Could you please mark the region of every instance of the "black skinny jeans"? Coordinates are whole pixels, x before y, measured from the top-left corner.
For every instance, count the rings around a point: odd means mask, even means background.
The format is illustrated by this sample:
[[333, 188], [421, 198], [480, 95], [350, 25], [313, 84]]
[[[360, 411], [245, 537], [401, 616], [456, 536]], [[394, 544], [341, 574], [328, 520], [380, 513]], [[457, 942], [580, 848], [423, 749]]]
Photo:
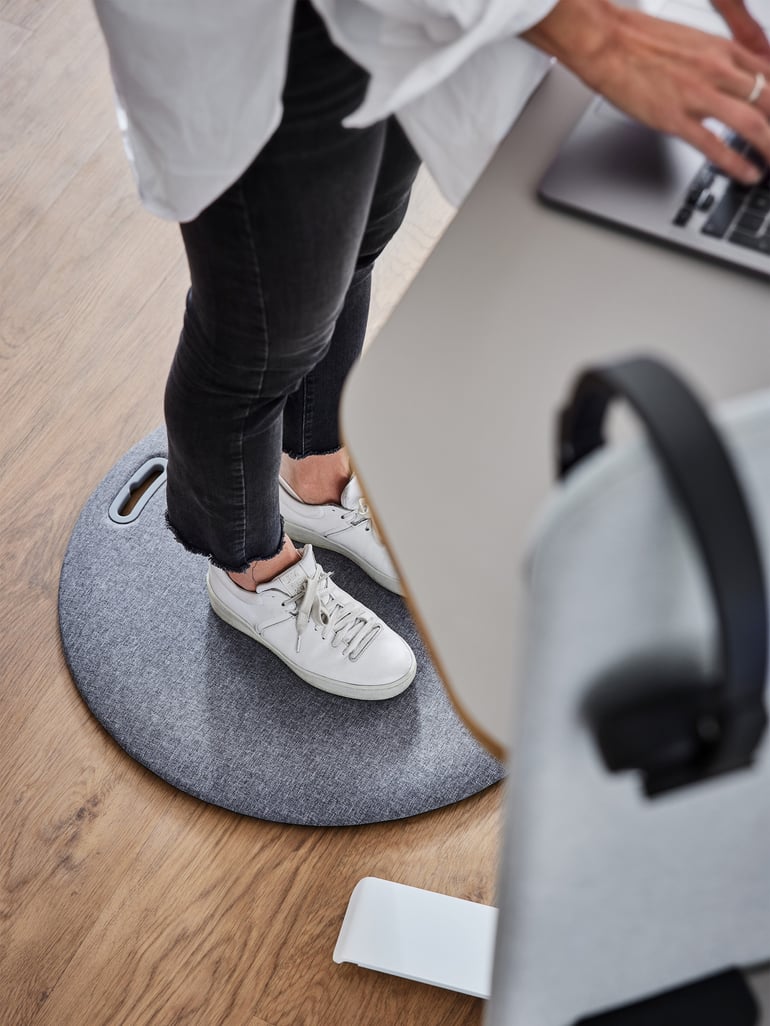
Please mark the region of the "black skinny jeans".
[[167, 499], [169, 524], [185, 547], [206, 555], [225, 570], [242, 571], [254, 560], [272, 558], [282, 547], [283, 525], [279, 510], [278, 476], [282, 450], [295, 459], [339, 450], [338, 411], [341, 388], [362, 347], [368, 314], [372, 265], [403, 219], [418, 164], [416, 155], [394, 118], [364, 129], [344, 129], [340, 122], [360, 105], [368, 82], [365, 72], [332, 44], [320, 18], [306, 0], [296, 3], [281, 126], [242, 177], [193, 221], [181, 226], [191, 277], [182, 333], [166, 387], [165, 412], [169, 444]]

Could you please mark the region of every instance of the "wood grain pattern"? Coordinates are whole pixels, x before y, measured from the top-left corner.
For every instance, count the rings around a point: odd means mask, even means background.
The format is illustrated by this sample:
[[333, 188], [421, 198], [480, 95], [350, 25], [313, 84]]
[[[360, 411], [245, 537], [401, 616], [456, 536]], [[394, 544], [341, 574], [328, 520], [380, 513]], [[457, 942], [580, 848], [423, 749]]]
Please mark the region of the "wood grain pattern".
[[60, 0], [0, 0], [0, 20], [22, 27], [30, 29], [36, 28], [45, 17], [49, 16]]
[[[332, 962], [332, 952], [350, 892], [360, 877], [375, 875], [486, 902], [493, 900], [500, 792], [498, 787], [457, 806], [403, 822], [336, 831], [289, 827], [238, 817], [179, 793], [127, 758], [87, 712], [72, 683], [60, 648], [56, 606], [59, 569], [77, 513], [117, 457], [161, 422], [164, 378], [178, 335], [188, 276], [177, 230], [144, 214], [136, 198], [115, 125], [104, 49], [90, 5], [82, 0], [0, 0], [0, 242], [0, 503], [0, 557], [5, 575], [0, 596], [0, 817], [0, 1025], [5, 1026], [263, 1026], [351, 1024], [450, 1026], [481, 1023], [481, 1002]], [[452, 216], [427, 177], [421, 176], [407, 222], [378, 267], [370, 337], [379, 326]]]
[[[83, 162], [114, 129], [115, 117], [104, 100], [105, 90], [109, 90], [106, 51], [96, 29], [90, 4], [79, 0], [59, 0], [46, 17], [41, 13], [37, 27], [26, 45], [18, 46], [0, 66], [0, 94], [3, 98], [3, 116], [0, 120], [0, 200], [3, 212], [0, 222], [0, 252], [4, 261], [9, 259], [16, 245], [39, 216], [55, 199]], [[43, 6], [43, 0], [29, 3], [30, 9]], [[126, 177], [126, 168], [121, 168], [119, 177]], [[26, 23], [34, 23], [31, 14]]]

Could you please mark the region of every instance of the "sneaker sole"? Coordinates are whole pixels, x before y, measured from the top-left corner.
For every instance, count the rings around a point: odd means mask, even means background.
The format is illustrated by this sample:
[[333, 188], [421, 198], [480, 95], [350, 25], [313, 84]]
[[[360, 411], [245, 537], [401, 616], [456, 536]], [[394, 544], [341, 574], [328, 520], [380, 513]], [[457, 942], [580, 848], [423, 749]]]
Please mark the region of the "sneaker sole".
[[404, 593], [399, 581], [388, 576], [374, 567], [364, 559], [358, 556], [348, 548], [338, 544], [323, 535], [303, 527], [290, 523], [285, 519], [284, 528], [291, 540], [300, 544], [310, 543], [314, 548], [318, 547], [330, 550], [345, 556], [354, 562], [379, 584], [386, 589], [402, 597]]
[[413, 652], [410, 668], [404, 676], [395, 682], [386, 685], [360, 686], [348, 684], [318, 675], [297, 665], [278, 649], [260, 635], [250, 624], [231, 609], [216, 595], [207, 576], [207, 588], [212, 610], [227, 624], [243, 633], [269, 650], [295, 673], [300, 678], [310, 685], [327, 693], [356, 700], [370, 701], [383, 700], [397, 696], [408, 688], [416, 675], [416, 662]]

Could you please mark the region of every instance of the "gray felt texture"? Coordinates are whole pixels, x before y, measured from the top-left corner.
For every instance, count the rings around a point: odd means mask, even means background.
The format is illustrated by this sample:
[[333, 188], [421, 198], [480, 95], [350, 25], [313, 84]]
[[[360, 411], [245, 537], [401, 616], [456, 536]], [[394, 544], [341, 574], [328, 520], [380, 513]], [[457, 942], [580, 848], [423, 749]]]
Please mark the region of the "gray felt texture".
[[155, 493], [133, 524], [116, 524], [107, 516], [111, 502], [146, 460], [166, 454], [166, 437], [162, 427], [133, 447], [106, 476], [83, 508], [70, 541], [60, 579], [59, 616], [64, 650], [77, 688], [96, 718], [128, 754], [169, 783], [205, 801], [260, 819], [304, 825], [353, 825], [409, 817], [462, 800], [501, 779], [504, 769], [471, 736], [454, 712], [402, 599], [384, 590], [346, 558], [319, 548], [317, 555], [325, 569], [334, 571], [335, 580], [376, 612], [405, 638], [417, 655], [416, 681], [401, 696], [382, 702], [361, 702], [324, 694], [301, 681], [266, 649], [222, 622], [210, 608], [205, 588], [206, 558], [188, 553], [165, 526], [165, 487]]
[[[770, 966], [770, 734], [765, 734], [752, 767], [646, 800], [636, 773], [606, 773], [584, 716], [585, 698], [599, 681], [623, 688], [625, 668], [645, 665], [651, 681], [713, 679], [717, 671], [716, 615], [702, 560], [659, 465], [645, 440], [594, 452], [554, 490], [536, 530], [528, 564], [529, 596], [518, 670], [522, 686], [517, 700], [498, 896], [500, 906], [491, 1001], [486, 1011], [485, 1026], [561, 1026], [730, 967]], [[740, 398], [721, 408], [718, 423], [753, 515], [766, 573], [770, 562], [770, 396], [769, 392]]]

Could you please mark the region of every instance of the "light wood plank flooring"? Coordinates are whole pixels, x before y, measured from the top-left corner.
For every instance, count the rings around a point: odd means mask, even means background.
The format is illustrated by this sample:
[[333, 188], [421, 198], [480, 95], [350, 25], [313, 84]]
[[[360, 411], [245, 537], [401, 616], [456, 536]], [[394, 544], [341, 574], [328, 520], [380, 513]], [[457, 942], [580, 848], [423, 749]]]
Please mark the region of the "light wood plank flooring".
[[[59, 645], [56, 605], [59, 569], [74, 521], [86, 498], [119, 455], [160, 423], [163, 382], [176, 340], [187, 281], [177, 229], [149, 217], [138, 204], [115, 125], [106, 58], [93, 12], [86, 0], [0, 0], [0, 476], [2, 585], [0, 651], [0, 1023], [4, 1026], [132, 1026], [176, 1024], [215, 1026], [478, 1024], [483, 1010], [475, 1000], [331, 963], [331, 954], [350, 890], [361, 876], [376, 875], [481, 901], [492, 902], [499, 821], [499, 787], [450, 809], [403, 822], [355, 829], [321, 830], [287, 827], [238, 817], [176, 792], [127, 758], [89, 715], [70, 680]], [[407, 224], [379, 269], [371, 329], [376, 330], [452, 214], [422, 177]]]

